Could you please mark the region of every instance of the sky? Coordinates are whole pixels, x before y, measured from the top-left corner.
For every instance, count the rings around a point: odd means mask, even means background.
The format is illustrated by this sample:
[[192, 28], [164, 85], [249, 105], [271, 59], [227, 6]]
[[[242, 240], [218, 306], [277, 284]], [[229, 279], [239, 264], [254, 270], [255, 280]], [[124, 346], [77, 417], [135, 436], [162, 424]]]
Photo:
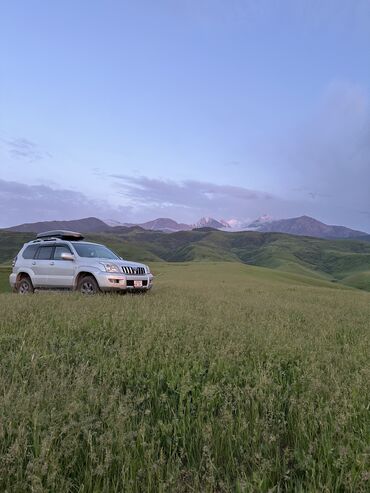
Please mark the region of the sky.
[[0, 227], [42, 220], [73, 219], [91, 216], [125, 222], [140, 222], [164, 216], [192, 224], [204, 216], [248, 222], [265, 213], [278, 219], [308, 214], [329, 224], [339, 224], [370, 232], [370, 0], [143, 0], [65, 0], [53, 3], [47, 0], [0, 1]]

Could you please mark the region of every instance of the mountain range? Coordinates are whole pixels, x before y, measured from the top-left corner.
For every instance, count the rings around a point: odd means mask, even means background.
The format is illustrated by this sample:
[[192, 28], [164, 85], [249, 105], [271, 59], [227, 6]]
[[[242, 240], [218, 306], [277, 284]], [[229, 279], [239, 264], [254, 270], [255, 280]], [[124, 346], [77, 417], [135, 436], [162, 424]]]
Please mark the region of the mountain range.
[[188, 231], [201, 228], [209, 228], [231, 232], [240, 231], [251, 231], [285, 233], [293, 235], [332, 239], [341, 239], [358, 238], [366, 240], [370, 239], [370, 235], [364, 232], [355, 230], [342, 226], [328, 225], [308, 216], [302, 216], [288, 219], [274, 220], [269, 216], [265, 215], [250, 223], [244, 224], [236, 220], [219, 220], [209, 217], [203, 217], [196, 223], [192, 225], [177, 222], [170, 218], [158, 218], [154, 220], [142, 223], [121, 223], [117, 221], [103, 221], [95, 217], [66, 221], [47, 221], [22, 224], [7, 228], [8, 231], [41, 233], [40, 232], [59, 229], [74, 230], [84, 233], [90, 233], [113, 232], [118, 229], [138, 227], [146, 230], [170, 233], [181, 231]]

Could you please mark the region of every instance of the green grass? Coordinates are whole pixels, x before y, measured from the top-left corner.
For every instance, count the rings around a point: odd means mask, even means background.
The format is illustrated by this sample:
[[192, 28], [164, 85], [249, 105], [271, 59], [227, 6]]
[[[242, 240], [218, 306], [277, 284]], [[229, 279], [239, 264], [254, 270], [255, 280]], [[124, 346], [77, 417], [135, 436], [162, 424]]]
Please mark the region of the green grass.
[[370, 395], [370, 294], [314, 278], [233, 263], [192, 263], [183, 264], [155, 263], [153, 267], [157, 277], [154, 290], [147, 296], [113, 296], [83, 297], [76, 294], [39, 293], [26, 298], [7, 293], [0, 294], [0, 438], [0, 491], [35, 492], [267, 492], [362, 492], [369, 491]]
[[356, 273], [349, 276], [343, 279], [343, 283], [344, 283], [349, 286], [367, 291], [370, 291], [370, 270], [368, 270], [368, 271]]
[[9, 275], [11, 271], [11, 267], [5, 266], [0, 266], [0, 293], [3, 292], [8, 292], [10, 291], [9, 280]]

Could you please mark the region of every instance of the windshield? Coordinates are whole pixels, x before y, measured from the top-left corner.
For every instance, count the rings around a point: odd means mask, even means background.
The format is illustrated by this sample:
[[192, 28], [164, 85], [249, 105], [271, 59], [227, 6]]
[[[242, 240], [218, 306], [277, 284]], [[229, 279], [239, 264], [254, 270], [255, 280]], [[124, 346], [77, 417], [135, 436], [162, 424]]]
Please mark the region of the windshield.
[[117, 255], [106, 247], [102, 245], [97, 244], [81, 243], [72, 243], [75, 249], [80, 257], [94, 258], [111, 259], [120, 259]]

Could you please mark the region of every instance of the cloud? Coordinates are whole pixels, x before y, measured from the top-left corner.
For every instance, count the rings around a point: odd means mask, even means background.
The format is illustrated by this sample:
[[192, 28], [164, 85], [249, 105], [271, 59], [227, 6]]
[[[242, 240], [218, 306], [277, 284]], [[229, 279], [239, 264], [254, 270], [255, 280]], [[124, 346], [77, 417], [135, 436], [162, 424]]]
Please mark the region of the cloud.
[[293, 209], [293, 205], [280, 198], [264, 192], [249, 189], [244, 187], [228, 185], [220, 185], [208, 182], [189, 180], [178, 182], [161, 179], [154, 179], [143, 176], [137, 177], [116, 174], [111, 176], [115, 181], [114, 183], [120, 194], [133, 206], [134, 212], [142, 217], [161, 215], [167, 215], [174, 216], [183, 221], [194, 222], [199, 216], [210, 215], [218, 217], [237, 217], [241, 219], [251, 219], [268, 211], [279, 215]]
[[44, 185], [29, 185], [13, 181], [7, 181], [0, 179], [0, 202], [1, 220], [0, 227], [7, 227], [22, 223], [49, 220], [77, 219], [83, 217], [96, 216], [100, 218], [111, 218], [121, 220], [125, 220], [131, 209], [123, 206], [114, 207], [105, 201], [101, 201], [89, 198], [81, 192], [65, 189], [56, 188]]
[[7, 151], [10, 157], [17, 159], [23, 159], [32, 162], [47, 158], [51, 158], [52, 157], [50, 153], [42, 150], [33, 142], [25, 138], [19, 138], [7, 139], [1, 138], [0, 141], [2, 145]]
[[122, 222], [139, 222], [163, 216], [169, 217], [192, 224], [201, 216], [208, 215], [218, 218], [238, 218], [248, 221], [267, 212], [273, 213], [275, 217], [284, 216], [298, 210], [296, 205], [267, 193], [231, 185], [219, 185], [208, 182], [189, 180], [181, 182], [143, 177], [135, 177], [115, 174], [110, 176], [121, 200], [116, 206], [104, 200], [98, 200], [87, 196], [79, 191], [44, 184], [32, 185], [0, 179], [0, 209], [2, 213], [0, 220], [0, 227], [7, 227], [22, 223], [50, 220], [65, 220], [93, 216], [103, 219], [113, 219]]

